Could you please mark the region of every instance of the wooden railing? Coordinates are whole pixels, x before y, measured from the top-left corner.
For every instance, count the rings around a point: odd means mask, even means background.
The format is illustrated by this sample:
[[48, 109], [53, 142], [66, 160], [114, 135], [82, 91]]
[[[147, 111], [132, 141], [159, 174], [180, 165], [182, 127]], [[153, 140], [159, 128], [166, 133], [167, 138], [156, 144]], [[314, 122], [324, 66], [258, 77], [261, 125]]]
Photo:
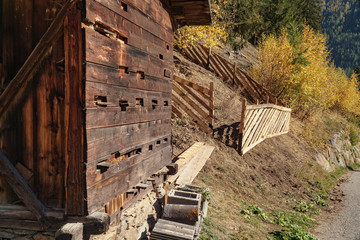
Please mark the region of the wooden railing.
[[246, 105], [246, 101], [243, 99], [239, 134], [239, 142], [238, 146], [240, 155], [244, 154], [261, 142], [266, 139], [269, 138], [288, 133], [290, 124], [291, 113], [291, 109], [272, 104], [252, 105]]
[[255, 103], [256, 102], [264, 103], [268, 102], [280, 105], [284, 105], [274, 97], [271, 93], [252, 78], [244, 71], [239, 68], [236, 64], [230, 62], [218, 54], [211, 51], [206, 47], [200, 44], [196, 44], [190, 48], [183, 49], [183, 53], [192, 61], [204, 67], [213, 71], [226, 82], [235, 86], [239, 88], [246, 98]]
[[172, 92], [172, 112], [176, 114], [178, 117], [182, 118], [182, 112], [185, 112], [188, 116], [192, 118], [198, 127], [203, 131], [208, 132], [212, 132], [214, 121], [214, 90], [213, 83], [210, 83], [210, 89], [206, 88], [199, 85], [176, 76], [175, 75], [173, 79]]

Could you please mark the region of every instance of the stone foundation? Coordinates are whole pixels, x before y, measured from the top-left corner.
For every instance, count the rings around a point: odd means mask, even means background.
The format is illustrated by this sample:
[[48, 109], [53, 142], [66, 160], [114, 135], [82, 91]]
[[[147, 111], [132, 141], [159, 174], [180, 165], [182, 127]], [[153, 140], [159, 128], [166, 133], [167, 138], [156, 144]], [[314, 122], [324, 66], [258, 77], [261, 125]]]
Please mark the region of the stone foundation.
[[[156, 198], [156, 194], [153, 192], [151, 192], [138, 201], [130, 208], [122, 212], [121, 217], [121, 221], [119, 225], [115, 226], [111, 226], [109, 230], [105, 234], [91, 237], [96, 240], [130, 240], [145, 239], [149, 239], [150, 232], [153, 228], [157, 220], [160, 216], [161, 212], [161, 202]], [[161, 197], [164, 196], [164, 191], [160, 186], [158, 190], [162, 190]]]

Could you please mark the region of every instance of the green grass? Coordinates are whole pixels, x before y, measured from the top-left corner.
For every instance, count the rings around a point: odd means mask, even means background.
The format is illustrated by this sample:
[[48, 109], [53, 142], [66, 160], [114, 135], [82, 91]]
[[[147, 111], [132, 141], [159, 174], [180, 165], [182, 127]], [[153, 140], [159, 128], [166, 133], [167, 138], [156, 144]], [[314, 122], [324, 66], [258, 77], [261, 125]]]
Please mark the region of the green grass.
[[359, 142], [360, 141], [359, 137], [358, 132], [353, 126], [350, 130], [349, 137], [350, 137], [350, 141], [352, 146], [356, 146]]

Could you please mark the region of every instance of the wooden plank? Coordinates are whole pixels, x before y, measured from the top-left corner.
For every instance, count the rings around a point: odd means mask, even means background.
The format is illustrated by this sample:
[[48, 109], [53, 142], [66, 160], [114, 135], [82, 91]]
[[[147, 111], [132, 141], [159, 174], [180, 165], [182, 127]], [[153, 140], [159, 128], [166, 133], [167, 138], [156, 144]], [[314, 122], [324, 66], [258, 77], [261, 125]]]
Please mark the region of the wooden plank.
[[253, 119], [249, 119], [250, 125], [246, 128], [244, 130], [243, 141], [243, 145], [244, 147], [246, 143], [249, 136], [253, 134], [256, 126], [256, 124], [259, 118], [260, 117], [263, 110], [264, 109], [258, 109], [260, 110], [255, 112], [257, 113], [255, 114]]
[[[169, 13], [164, 7], [160, 0], [154, 0], [125, 0], [125, 2], [137, 9], [142, 13], [152, 19], [163, 27], [169, 31], [173, 31], [173, 27], [169, 17]], [[133, 17], [136, 18], [136, 16]]]
[[243, 141], [244, 130], [245, 122], [246, 103], [246, 99], [242, 99], [242, 105], [240, 119], [239, 131], [238, 146], [238, 152], [241, 154], [239, 155], [243, 155], [242, 151]]
[[67, 13], [68, 9], [72, 8], [78, 0], [67, 0], [64, 4], [62, 8], [46, 32], [30, 55], [27, 59], [24, 64], [5, 90], [0, 97], [0, 126], [3, 126], [6, 116], [8, 112], [16, 107], [21, 101], [25, 95], [24, 94], [28, 88], [32, 78], [31, 78], [37, 69], [41, 62], [48, 53], [50, 48], [54, 43], [59, 36], [60, 36], [63, 25], [63, 21]]
[[207, 61], [200, 55], [199, 54], [196, 50], [197, 50], [196, 46], [192, 46], [194, 47], [190, 47], [186, 49], [189, 53], [190, 52], [193, 57], [197, 63], [206, 68]]
[[192, 110], [183, 103], [182, 103], [180, 99], [178, 99], [174, 94], [171, 99], [178, 105], [194, 120], [196, 124], [202, 131], [207, 132], [211, 132], [211, 128], [208, 127], [206, 123], [197, 116], [196, 115]]
[[[207, 95], [210, 95], [211, 93], [210, 89], [208, 89], [197, 84], [186, 80], [174, 75], [174, 80], [179, 83], [183, 85], [185, 85], [199, 92], [201, 92]], [[211, 100], [209, 97], [207, 98]]]
[[199, 151], [196, 155], [187, 165], [182, 173], [176, 181], [176, 184], [191, 184], [197, 175], [201, 170], [212, 153], [214, 149], [214, 147], [212, 146], [204, 145]]
[[173, 90], [186, 102], [199, 114], [210, 124], [212, 124], [212, 118], [210, 118], [209, 114], [208, 114], [203, 110], [191, 99], [186, 95], [185, 91], [181, 89], [174, 84], [173, 86]]
[[[131, 45], [157, 57], [161, 54], [164, 60], [172, 61], [173, 54], [169, 47], [172, 45], [173, 37], [173, 31], [167, 31], [156, 28], [156, 31], [148, 31], [142, 27], [149, 25], [149, 20], [144, 14], [139, 14], [137, 10], [131, 8], [131, 4], [128, 8], [128, 12], [121, 10], [118, 12], [114, 12], [107, 8], [106, 5], [114, 8], [118, 8], [121, 6], [121, 2], [116, 1], [98, 0], [97, 1], [89, 0], [86, 3], [86, 16], [87, 20], [94, 24], [97, 22], [110, 27], [116, 30], [123, 36], [127, 38], [127, 44]], [[140, 25], [128, 20], [127, 17], [140, 23]], [[137, 18], [133, 15], [138, 14]]]
[[222, 70], [226, 75], [226, 79], [225, 79], [226, 81], [231, 79], [232, 74], [231, 73], [231, 72], [227, 66], [227, 61], [219, 55], [217, 54], [215, 54], [213, 55], [215, 60], [222, 69]]
[[65, 140], [65, 215], [81, 216], [85, 214], [85, 200], [84, 166], [84, 123], [83, 100], [82, 65], [82, 58], [83, 54], [82, 47], [81, 14], [80, 10], [75, 7], [68, 11], [68, 15], [64, 21], [64, 35], [65, 57], [65, 131], [66, 135]]
[[175, 181], [180, 175], [184, 170], [186, 165], [190, 162], [204, 145], [205, 145], [204, 142], [196, 142], [193, 144], [187, 149], [175, 158], [175, 163], [178, 164], [178, 173], [177, 173], [174, 175], [168, 177], [167, 181], [171, 183], [175, 182]]
[[210, 97], [212, 101], [210, 103], [210, 107], [211, 109], [209, 111], [209, 115], [212, 120], [211, 125], [210, 127], [213, 128], [214, 124], [214, 84], [212, 81], [210, 84], [210, 90], [211, 92]]
[[282, 111], [289, 112], [293, 111], [289, 108], [284, 107], [273, 104], [260, 104], [258, 105], [252, 105], [248, 106], [247, 110], [248, 109], [250, 110], [254, 109], [269, 108], [274, 108], [279, 110]]
[[0, 149], [0, 170], [1, 174], [5, 177], [8, 183], [12, 188], [12, 189], [18, 196], [23, 202], [30, 211], [34, 214], [37, 219], [44, 227], [48, 227], [49, 223], [46, 217], [45, 212], [45, 208], [39, 200], [26, 182], [17, 170], [6, 157]]
[[106, 180], [92, 187], [87, 189], [88, 197], [88, 206], [90, 212], [92, 209], [96, 209], [105, 205], [108, 201], [112, 199], [119, 194], [125, 192], [125, 191], [143, 180], [145, 180], [158, 170], [163, 166], [171, 162], [171, 155], [170, 148], [167, 148], [170, 150], [162, 155], [159, 151], [158, 156], [153, 158], [149, 158], [141, 162], [130, 167], [125, 170], [120, 172], [113, 177]]
[[[121, 42], [111, 38], [106, 37], [95, 31], [89, 28], [85, 28], [86, 53], [85, 56], [86, 61], [100, 64], [115, 68], [119, 68], [121, 66], [128, 67], [129, 71], [134, 72], [141, 71], [148, 75], [160, 78], [163, 78], [165, 69], [173, 69], [171, 64], [149, 54], [143, 51]], [[113, 50], [116, 49], [117, 51]]]
[[122, 87], [144, 90], [160, 92], [171, 92], [171, 80], [163, 78], [159, 78], [144, 74], [144, 79], [138, 78], [136, 72], [132, 72], [124, 73], [120, 71], [120, 69], [111, 68], [104, 66], [87, 62], [86, 65], [86, 81], [101, 83]]
[[[171, 134], [160, 139], [162, 144], [156, 144], [156, 141], [152, 141], [148, 143], [134, 147], [142, 150], [139, 153], [127, 158], [120, 160], [116, 163], [111, 164], [107, 170], [103, 172], [98, 169], [98, 165], [102, 163], [108, 163], [109, 160], [100, 163], [96, 165], [90, 163], [86, 171], [87, 187], [92, 187], [100, 182], [115, 176], [117, 174], [122, 171], [124, 171], [128, 168], [139, 163], [145, 159], [149, 158], [153, 158], [161, 156], [167, 152], [170, 148], [169, 141], [164, 143], [163, 138], [171, 139]], [[150, 145], [152, 145], [152, 150], [148, 150]], [[119, 154], [125, 153], [123, 151], [119, 151]]]
[[[124, 87], [120, 87], [112, 85], [107, 84], [90, 82], [86, 82], [85, 91], [86, 91], [85, 100], [85, 104], [87, 108], [93, 108], [99, 106], [96, 104], [95, 97], [98, 96], [102, 96], [106, 97], [107, 106], [112, 107], [120, 107], [119, 101], [127, 101], [130, 107], [142, 107], [153, 107], [157, 111], [159, 107], [170, 106], [171, 92], [159, 92], [143, 90], [133, 89]], [[142, 103], [136, 103], [136, 99], [142, 99]], [[154, 99], [157, 103], [153, 102]]]
[[210, 112], [212, 112], [213, 108], [211, 108], [210, 104], [205, 103], [201, 98], [188, 87], [185, 85], [180, 85], [182, 89], [183, 89], [189, 94], [198, 102], [205, 108], [209, 111], [209, 115], [211, 118], [210, 114], [211, 114]]
[[[121, 15], [127, 20], [143, 28], [147, 31], [161, 38], [168, 43], [172, 44], [173, 38], [173, 34], [172, 27], [168, 27], [171, 23], [170, 17], [168, 12], [159, 5], [157, 5], [152, 2], [148, 0], [125, 0], [121, 1], [95, 0], [99, 3], [105, 6], [111, 10], [115, 13]], [[127, 11], [124, 11], [121, 3], [127, 3]], [[153, 12], [158, 10], [159, 16], [155, 17], [151, 12]], [[167, 27], [162, 26], [167, 24]], [[158, 21], [155, 20], [160, 20], [160, 24]]]
[[95, 129], [91, 129], [87, 130], [87, 152], [88, 164], [97, 160], [102, 160], [107, 159], [114, 153], [120, 150], [123, 151], [127, 151], [132, 149], [136, 146], [148, 143], [149, 142], [169, 135], [171, 131], [171, 119], [166, 119], [164, 120], [160, 120], [142, 123], [114, 127]]
[[129, 108], [125, 111], [118, 107], [112, 108], [106, 108], [100, 107], [96, 109], [92, 108], [86, 110], [86, 129], [92, 129], [110, 127], [133, 124], [152, 121], [170, 119], [171, 117], [171, 106], [163, 107], [165, 106], [160, 106], [155, 110], [151, 107], [133, 107]]
[[177, 117], [182, 118], [183, 118], [183, 116], [181, 112], [173, 105], [170, 107], [172, 107], [172, 111], [175, 115], [176, 114]]

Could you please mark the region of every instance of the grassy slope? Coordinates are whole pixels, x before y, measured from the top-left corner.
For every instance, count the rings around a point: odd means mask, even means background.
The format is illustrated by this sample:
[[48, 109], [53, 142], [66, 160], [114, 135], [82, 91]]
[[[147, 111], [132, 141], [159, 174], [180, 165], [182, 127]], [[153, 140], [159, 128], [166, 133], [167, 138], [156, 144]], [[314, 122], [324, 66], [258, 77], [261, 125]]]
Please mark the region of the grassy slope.
[[[324, 171], [317, 164], [313, 158], [316, 152], [313, 147], [322, 147], [324, 142], [321, 137], [328, 138], [347, 124], [341, 116], [330, 112], [320, 114], [311, 120], [301, 121], [293, 117], [289, 134], [266, 140], [257, 146], [243, 157], [239, 156], [236, 150], [236, 128], [239, 124], [241, 95], [235, 90], [230, 88], [210, 72], [186, 60], [180, 54], [174, 54], [178, 59], [176, 63], [177, 74], [187, 79], [198, 83], [206, 87], [212, 80], [215, 85], [215, 132], [214, 136], [204, 134], [191, 124], [190, 120], [173, 119], [173, 133], [174, 153], [178, 154], [196, 141], [203, 141], [215, 146], [215, 150], [203, 169], [195, 180], [194, 185], [207, 186], [212, 190], [213, 198], [209, 210], [209, 215], [204, 227], [203, 239], [266, 239], [271, 231], [280, 230], [281, 226], [268, 220], [264, 221], [261, 217], [251, 214], [241, 214], [242, 210], [249, 208], [243, 203], [250, 203], [260, 207], [266, 211], [268, 215], [277, 210], [288, 212], [294, 212], [293, 207], [298, 206], [301, 199], [308, 203], [312, 197], [317, 196], [324, 189], [329, 189], [335, 184], [341, 171], [330, 174]], [[311, 214], [316, 211], [309, 210], [306, 214]]]

